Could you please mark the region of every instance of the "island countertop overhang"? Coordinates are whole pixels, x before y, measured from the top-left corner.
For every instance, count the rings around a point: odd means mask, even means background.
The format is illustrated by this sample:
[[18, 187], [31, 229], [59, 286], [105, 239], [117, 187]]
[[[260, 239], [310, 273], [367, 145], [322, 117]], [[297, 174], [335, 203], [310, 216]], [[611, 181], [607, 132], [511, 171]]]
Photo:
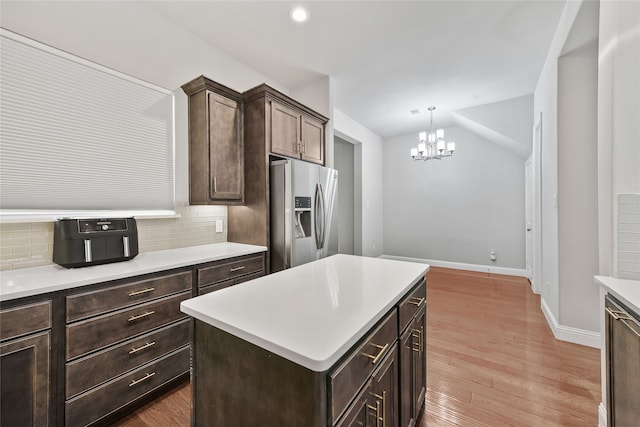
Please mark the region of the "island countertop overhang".
[[430, 265], [401, 261], [345, 255], [335, 255], [330, 257], [283, 271], [182, 302], [181, 311], [195, 318], [316, 372], [325, 372], [337, 361], [410, 290], [423, 279]]

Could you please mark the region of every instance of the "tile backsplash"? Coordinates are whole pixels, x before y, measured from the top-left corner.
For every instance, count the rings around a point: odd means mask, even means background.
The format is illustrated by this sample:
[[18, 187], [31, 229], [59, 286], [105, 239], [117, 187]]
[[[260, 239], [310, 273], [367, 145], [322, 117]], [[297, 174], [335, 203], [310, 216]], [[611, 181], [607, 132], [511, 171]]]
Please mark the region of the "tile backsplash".
[[[227, 242], [227, 206], [191, 206], [184, 204], [176, 207], [176, 212], [182, 216], [178, 218], [152, 219], [141, 219], [137, 221], [139, 246], [139, 252], [147, 252], [214, 243]], [[53, 222], [35, 222], [33, 223], [12, 223], [0, 224], [0, 270], [8, 270], [40, 266], [52, 264], [53, 242]], [[216, 220], [223, 221], [223, 232], [216, 233]]]
[[618, 278], [640, 280], [640, 194], [618, 194]]

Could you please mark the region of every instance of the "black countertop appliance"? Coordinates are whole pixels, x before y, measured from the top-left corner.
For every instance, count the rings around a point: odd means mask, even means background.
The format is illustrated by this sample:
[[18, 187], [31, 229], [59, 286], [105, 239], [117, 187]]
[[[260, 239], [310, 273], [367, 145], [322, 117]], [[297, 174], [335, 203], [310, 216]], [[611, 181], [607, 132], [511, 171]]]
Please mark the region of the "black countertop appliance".
[[134, 218], [101, 219], [76, 219], [64, 218], [56, 221], [54, 228], [53, 262], [68, 268], [80, 267], [129, 260], [135, 257], [138, 253], [138, 239], [136, 222]]

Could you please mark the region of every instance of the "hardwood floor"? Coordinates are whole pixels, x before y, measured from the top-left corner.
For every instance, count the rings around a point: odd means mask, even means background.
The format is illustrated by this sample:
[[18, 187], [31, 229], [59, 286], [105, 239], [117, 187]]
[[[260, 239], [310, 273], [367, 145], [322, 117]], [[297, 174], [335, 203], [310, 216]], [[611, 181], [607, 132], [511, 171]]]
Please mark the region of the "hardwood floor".
[[428, 274], [427, 299], [428, 303], [427, 334], [428, 367], [427, 380], [428, 387], [425, 413], [420, 426], [597, 426], [600, 397], [600, 350], [560, 341], [555, 339], [540, 309], [540, 297], [532, 293], [527, 279], [516, 277], [466, 272], [433, 267]]
[[[432, 267], [428, 274], [427, 299], [427, 378], [428, 388], [424, 415], [419, 427], [460, 426], [581, 426], [597, 426], [600, 397], [600, 350], [555, 340], [540, 309], [540, 297], [532, 293], [527, 280], [519, 277], [470, 272]], [[190, 386], [186, 384], [134, 413], [117, 425], [125, 427], [190, 426]]]

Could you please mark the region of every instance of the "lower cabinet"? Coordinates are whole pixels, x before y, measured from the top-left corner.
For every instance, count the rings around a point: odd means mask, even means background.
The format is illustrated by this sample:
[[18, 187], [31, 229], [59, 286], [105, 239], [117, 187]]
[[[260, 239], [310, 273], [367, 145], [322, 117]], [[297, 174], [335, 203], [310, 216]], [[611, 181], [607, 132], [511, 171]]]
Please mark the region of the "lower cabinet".
[[401, 392], [401, 420], [400, 425], [404, 427], [411, 427], [415, 426], [421, 414], [422, 409], [424, 405], [426, 392], [426, 348], [425, 343], [426, 339], [425, 335], [426, 327], [426, 308], [424, 305], [404, 332], [400, 341], [400, 374], [402, 387]]
[[[410, 425], [400, 419], [407, 416], [415, 424], [424, 405], [426, 377], [424, 363], [426, 359], [424, 333], [426, 306], [425, 282], [421, 281], [329, 369], [322, 372], [316, 372], [199, 320], [195, 320], [192, 383], [194, 398], [194, 425], [239, 426], [256, 424], [257, 416], [261, 427], [301, 426], [310, 427], [391, 427]], [[409, 338], [409, 353], [399, 349], [399, 332], [401, 328]], [[399, 402], [409, 402], [409, 410], [404, 411]], [[409, 362], [402, 359], [407, 353]]]
[[376, 426], [381, 425], [387, 427], [395, 427], [399, 425], [398, 396], [399, 392], [398, 385], [398, 356], [397, 347], [395, 344], [392, 349], [374, 373], [372, 377], [372, 386], [371, 397], [372, 403], [369, 408], [372, 413], [374, 423], [369, 425]]
[[197, 269], [197, 282], [198, 296], [251, 280], [265, 275], [265, 258], [263, 254], [240, 257], [229, 260], [216, 261]]
[[0, 311], [0, 426], [50, 426], [50, 391], [51, 301], [24, 305]]
[[[188, 373], [190, 364], [191, 322], [180, 310], [179, 304], [193, 295], [192, 270], [155, 274], [147, 277], [128, 279], [114, 285], [99, 285], [82, 292], [75, 292], [66, 296], [65, 406], [64, 417], [66, 426], [83, 426], [106, 422], [124, 408], [129, 407], [150, 393]], [[86, 309], [89, 303], [93, 309]]]
[[370, 380], [361, 391], [347, 411], [341, 419], [336, 425], [336, 427], [360, 427], [372, 425], [377, 425], [378, 419], [374, 420], [374, 424], [368, 423], [371, 416], [376, 417], [376, 414], [371, 412], [377, 410], [376, 406], [371, 405], [370, 401], [372, 394], [372, 380]]
[[605, 302], [606, 326], [606, 342], [607, 414], [609, 427], [637, 427], [640, 414], [640, 315], [632, 315], [633, 312], [608, 295]]

